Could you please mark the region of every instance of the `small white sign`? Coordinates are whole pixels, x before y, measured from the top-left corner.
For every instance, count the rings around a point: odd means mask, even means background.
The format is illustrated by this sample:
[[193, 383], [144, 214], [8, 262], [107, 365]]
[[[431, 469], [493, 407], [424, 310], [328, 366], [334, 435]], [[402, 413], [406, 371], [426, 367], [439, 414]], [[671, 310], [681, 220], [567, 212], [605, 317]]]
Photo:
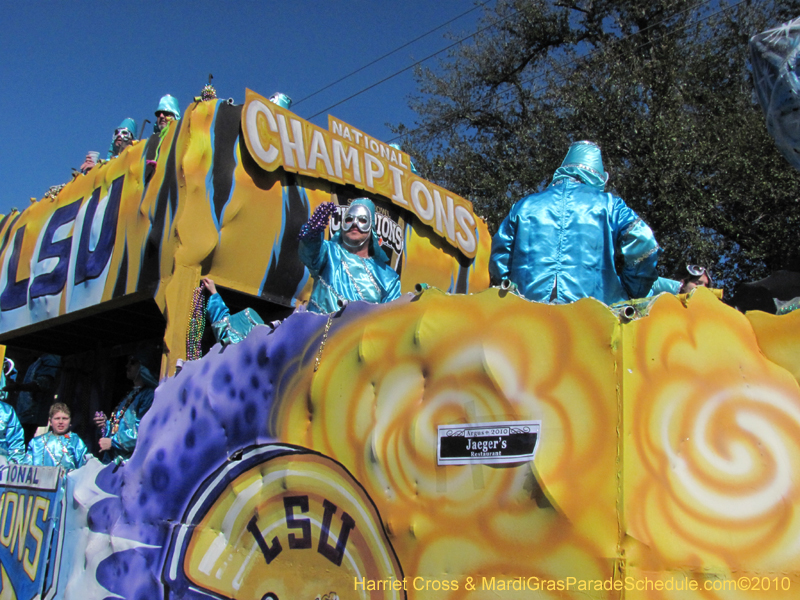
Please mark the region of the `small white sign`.
[[438, 425], [437, 456], [437, 464], [442, 465], [495, 464], [525, 462], [533, 459], [539, 442], [541, 426], [541, 421], [515, 421], [458, 425]]

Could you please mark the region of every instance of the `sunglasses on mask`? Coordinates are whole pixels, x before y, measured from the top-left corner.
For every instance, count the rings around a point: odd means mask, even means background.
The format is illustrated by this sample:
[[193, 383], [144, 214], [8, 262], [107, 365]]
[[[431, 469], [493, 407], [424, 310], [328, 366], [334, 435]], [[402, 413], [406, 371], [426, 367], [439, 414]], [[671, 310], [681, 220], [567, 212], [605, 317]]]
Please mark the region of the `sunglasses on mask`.
[[358, 230], [363, 233], [367, 233], [371, 227], [371, 222], [367, 214], [347, 214], [343, 220], [342, 229], [346, 232], [350, 230], [355, 225]]
[[129, 140], [133, 138], [132, 133], [126, 128], [119, 128], [114, 131], [114, 137], [116, 138], [118, 137], [124, 140]]
[[686, 265], [686, 270], [691, 276], [696, 277], [700, 277], [705, 273], [707, 277], [710, 285], [713, 281], [711, 274], [705, 267], [697, 265]]

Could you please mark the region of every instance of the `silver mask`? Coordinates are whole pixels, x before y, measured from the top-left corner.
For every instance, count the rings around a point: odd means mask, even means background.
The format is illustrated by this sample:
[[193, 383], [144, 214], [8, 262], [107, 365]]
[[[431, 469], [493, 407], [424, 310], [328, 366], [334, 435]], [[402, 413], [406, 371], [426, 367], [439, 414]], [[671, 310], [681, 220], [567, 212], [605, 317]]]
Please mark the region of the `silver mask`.
[[357, 204], [349, 207], [345, 213], [342, 222], [342, 228], [344, 232], [348, 231], [355, 225], [360, 232], [367, 233], [372, 229], [372, 221], [369, 209], [365, 205]]

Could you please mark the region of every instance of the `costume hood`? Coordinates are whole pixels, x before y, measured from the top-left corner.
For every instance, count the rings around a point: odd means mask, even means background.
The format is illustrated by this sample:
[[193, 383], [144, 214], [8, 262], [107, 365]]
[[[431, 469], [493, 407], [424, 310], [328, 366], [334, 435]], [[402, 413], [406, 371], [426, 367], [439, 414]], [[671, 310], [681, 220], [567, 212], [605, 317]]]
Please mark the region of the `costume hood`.
[[[373, 259], [381, 263], [388, 263], [388, 259], [385, 252], [382, 249], [376, 232], [375, 211], [375, 206], [373, 202], [366, 198], [357, 198], [351, 202], [349, 206], [362, 205], [366, 207], [370, 213], [372, 224], [370, 246], [370, 254]], [[338, 230], [332, 237], [332, 241], [343, 245], [342, 236], [342, 231]]]
[[168, 94], [161, 98], [155, 113], [161, 112], [161, 111], [173, 114], [176, 120], [180, 120], [181, 116], [177, 99]]
[[277, 92], [269, 98], [270, 102], [278, 105], [285, 109], [289, 110], [292, 104], [292, 99], [285, 94], [280, 92]]
[[[131, 132], [133, 139], [136, 139], [137, 131], [137, 125], [136, 121], [131, 118], [125, 118], [115, 130], [124, 128], [129, 130]], [[111, 144], [109, 148], [107, 159], [109, 159], [115, 156], [114, 151], [114, 136], [112, 133], [112, 139]]]
[[604, 170], [600, 148], [592, 141], [579, 141], [571, 145], [559, 169], [555, 172], [552, 183], [556, 182], [565, 178], [575, 178], [603, 192], [609, 176]]

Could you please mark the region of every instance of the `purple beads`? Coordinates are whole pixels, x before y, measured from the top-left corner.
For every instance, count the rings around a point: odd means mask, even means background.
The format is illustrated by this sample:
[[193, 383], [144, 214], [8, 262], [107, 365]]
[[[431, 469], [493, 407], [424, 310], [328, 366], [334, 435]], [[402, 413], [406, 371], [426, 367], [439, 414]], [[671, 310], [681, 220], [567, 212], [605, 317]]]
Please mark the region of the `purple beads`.
[[333, 202], [325, 202], [318, 206], [307, 223], [302, 226], [298, 237], [301, 240], [308, 239], [315, 236], [324, 231], [328, 224], [331, 214], [336, 211], [337, 207]]

